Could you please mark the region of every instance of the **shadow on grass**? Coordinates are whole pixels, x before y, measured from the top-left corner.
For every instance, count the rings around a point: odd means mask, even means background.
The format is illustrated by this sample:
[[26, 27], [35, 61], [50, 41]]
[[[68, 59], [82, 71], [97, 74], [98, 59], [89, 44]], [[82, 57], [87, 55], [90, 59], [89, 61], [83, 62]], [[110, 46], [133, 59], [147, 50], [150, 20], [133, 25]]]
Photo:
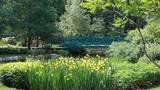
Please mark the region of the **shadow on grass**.
[[5, 86], [1, 84], [0, 85], [0, 90], [17, 90], [14, 88], [10, 88]]
[[160, 86], [156, 87], [155, 87], [147, 90], [160, 90]]

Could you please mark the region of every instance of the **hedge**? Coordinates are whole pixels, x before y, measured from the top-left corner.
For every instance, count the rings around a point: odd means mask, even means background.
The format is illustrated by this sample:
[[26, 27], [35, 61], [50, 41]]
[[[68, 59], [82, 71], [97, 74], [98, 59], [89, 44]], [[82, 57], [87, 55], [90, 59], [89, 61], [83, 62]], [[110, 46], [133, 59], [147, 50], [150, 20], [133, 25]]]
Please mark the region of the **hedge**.
[[[13, 87], [19, 89], [27, 89], [27, 82], [28, 82], [26, 78], [26, 74], [28, 70], [32, 67], [32, 63], [30, 62], [16, 62], [14, 63], [0, 64], [0, 82], [1, 82], [5, 85], [9, 87]], [[37, 61], [34, 65], [37, 65], [39, 64], [35, 64], [37, 63]]]
[[125, 62], [126, 63], [117, 63], [115, 66], [114, 64], [115, 68], [115, 73], [113, 75], [114, 79], [117, 81], [117, 85], [118, 89], [123, 90], [136, 90], [140, 88], [141, 89], [145, 89], [151, 87], [156, 84], [158, 83], [156, 82], [160, 82], [160, 72], [159, 68], [158, 68], [151, 64], [144, 62], [140, 62], [136, 64], [133, 64]]
[[28, 50], [27, 49], [23, 49], [13, 48], [0, 48], [0, 54], [2, 55], [6, 55], [19, 54], [28, 54]]

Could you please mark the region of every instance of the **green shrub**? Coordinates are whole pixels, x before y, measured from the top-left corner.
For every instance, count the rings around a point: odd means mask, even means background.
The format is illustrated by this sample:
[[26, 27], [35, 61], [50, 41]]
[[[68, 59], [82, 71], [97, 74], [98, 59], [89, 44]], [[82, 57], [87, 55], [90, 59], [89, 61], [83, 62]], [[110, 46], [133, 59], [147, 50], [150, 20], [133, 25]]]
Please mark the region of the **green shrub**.
[[114, 65], [116, 70], [115, 71], [114, 75], [113, 76], [117, 82], [118, 88], [121, 90], [137, 90], [139, 88], [146, 88], [152, 86], [156, 81], [160, 80], [160, 70], [153, 65], [149, 64], [149, 63], [140, 62], [136, 64], [123, 63], [119, 63]]
[[160, 60], [160, 45], [158, 44], [151, 44], [148, 48], [147, 53], [148, 51], [149, 56], [154, 60]]
[[[149, 43], [156, 43], [160, 44], [160, 20], [158, 19], [156, 20], [155, 20], [151, 22], [149, 22], [149, 23], [142, 31], [142, 33], [144, 37], [146, 42]], [[127, 41], [128, 39], [131, 43], [138, 44], [142, 43], [142, 39], [139, 34], [138, 30], [132, 30], [134, 31], [130, 31], [127, 36]]]
[[16, 43], [16, 47], [22, 47], [22, 42], [18, 41]]
[[126, 42], [122, 42], [118, 43], [112, 43], [111, 47], [109, 48], [109, 52], [111, 57], [118, 57], [128, 59], [131, 55], [131, 54], [135, 52], [136, 48], [130, 44]]
[[46, 54], [52, 53], [50, 49], [51, 47], [52, 49], [52, 44], [48, 43], [44, 43], [43, 48], [45, 49], [45, 53], [48, 53]]
[[8, 45], [8, 42], [3, 40], [0, 40], [0, 46], [4, 46]]
[[94, 57], [98, 55], [104, 57], [104, 56], [108, 56], [109, 55], [105, 53], [106, 49], [107, 48], [101, 49], [103, 48], [88, 48], [87, 50], [86, 48], [86, 53], [91, 56], [95, 56]]
[[156, 81], [160, 81], [160, 70], [153, 65], [143, 61], [144, 62], [139, 62], [135, 64], [132, 64], [125, 61], [123, 62], [112, 62], [111, 60], [111, 65], [108, 61], [108, 59], [100, 58], [90, 58], [86, 57], [81, 59], [67, 58], [59, 58], [51, 61], [43, 62], [35, 61], [37, 62], [21, 62], [13, 63], [1, 64], [0, 67], [0, 79], [2, 83], [8, 86], [13, 87], [24, 89], [37, 90], [113, 90], [114, 85], [118, 86], [117, 87], [116, 90], [118, 89], [123, 90], [135, 90], [138, 88], [144, 88], [152, 86]]
[[111, 47], [110, 47], [108, 51], [107, 49], [107, 53], [111, 54], [110, 55], [110, 57], [115, 57], [120, 59], [124, 59], [129, 61], [132, 62], [137, 62], [137, 59], [139, 59], [139, 56], [137, 51], [140, 51], [138, 50], [137, 50], [136, 46], [133, 45], [126, 42], [120, 42], [116, 43], [112, 43]]
[[2, 55], [6, 55], [19, 54], [27, 54], [28, 52], [28, 50], [27, 49], [23, 49], [11, 48], [0, 48], [0, 54]]
[[74, 56], [85, 56], [86, 54], [86, 50], [83, 48], [70, 48], [68, 49], [69, 55]]
[[26, 85], [26, 81], [27, 83], [25, 76], [26, 71], [28, 70], [25, 64], [23, 63], [8, 63], [10, 64], [5, 64], [0, 66], [1, 75], [0, 79], [1, 77], [1, 82], [7, 86], [11, 87], [22, 88], [26, 88], [27, 86]]
[[[15, 62], [17, 63], [13, 63], [1, 64], [0, 67], [0, 79], [3, 84], [9, 87], [13, 87], [19, 89], [26, 89], [27, 87], [27, 83], [26, 74], [28, 70], [29, 70], [32, 65], [32, 63], [26, 62], [27, 63], [21, 62]], [[36, 65], [36, 64], [37, 63], [33, 64]]]
[[111, 75], [112, 70], [110, 66], [105, 59], [99, 60], [94, 59], [85, 57], [84, 59], [79, 59], [77, 62], [77, 59], [69, 58], [60, 58], [53, 61], [46, 62], [40, 63], [42, 62], [27, 62], [19, 63], [21, 62], [16, 63], [12, 63], [2, 64], [0, 67], [0, 79], [3, 84], [10, 87], [14, 87], [22, 89], [26, 89], [27, 88], [31, 90], [72, 90], [70, 89], [79, 90], [105, 90], [111, 86], [108, 86], [112, 84]]
[[58, 50], [57, 53], [58, 54], [62, 56], [68, 56], [69, 54], [70, 53], [66, 50]]
[[32, 49], [34, 50], [30, 50], [29, 53], [30, 54], [34, 55], [38, 55], [45, 54], [45, 50], [41, 49]]

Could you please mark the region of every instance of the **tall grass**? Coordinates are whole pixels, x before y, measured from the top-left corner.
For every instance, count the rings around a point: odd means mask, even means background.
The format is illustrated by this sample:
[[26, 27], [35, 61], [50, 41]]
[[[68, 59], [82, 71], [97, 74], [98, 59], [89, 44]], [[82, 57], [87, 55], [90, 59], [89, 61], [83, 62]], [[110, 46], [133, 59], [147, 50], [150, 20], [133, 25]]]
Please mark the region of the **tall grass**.
[[31, 90], [108, 90], [110, 86], [113, 83], [111, 79], [112, 69], [112, 68], [107, 61], [108, 60], [103, 59], [99, 60], [88, 58], [81, 59], [65, 58], [60, 58], [54, 61], [50, 61], [47, 63], [43, 63], [42, 65], [35, 67], [33, 64], [33, 67], [28, 71], [27, 76], [29, 85], [28, 85]]

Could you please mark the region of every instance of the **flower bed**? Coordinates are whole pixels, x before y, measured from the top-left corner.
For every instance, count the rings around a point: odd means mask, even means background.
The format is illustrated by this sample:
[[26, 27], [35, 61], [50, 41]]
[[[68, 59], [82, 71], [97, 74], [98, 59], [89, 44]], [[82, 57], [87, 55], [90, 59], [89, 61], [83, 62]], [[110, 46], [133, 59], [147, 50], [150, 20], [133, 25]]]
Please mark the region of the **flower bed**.
[[111, 90], [115, 89], [122, 90], [134, 90], [140, 88], [147, 88], [153, 86], [156, 81], [160, 81], [160, 70], [153, 65], [146, 62], [141, 62], [134, 64], [129, 63], [125, 62], [118, 62], [120, 63], [110, 61], [107, 59], [102, 58], [98, 57], [99, 58], [92, 58], [87, 57], [83, 58], [61, 58], [53, 59], [49, 61], [31, 61], [18, 63], [13, 63], [1, 64], [0, 67], [0, 79], [2, 83], [8, 86], [19, 88], [27, 88], [31, 90], [84, 90]]

